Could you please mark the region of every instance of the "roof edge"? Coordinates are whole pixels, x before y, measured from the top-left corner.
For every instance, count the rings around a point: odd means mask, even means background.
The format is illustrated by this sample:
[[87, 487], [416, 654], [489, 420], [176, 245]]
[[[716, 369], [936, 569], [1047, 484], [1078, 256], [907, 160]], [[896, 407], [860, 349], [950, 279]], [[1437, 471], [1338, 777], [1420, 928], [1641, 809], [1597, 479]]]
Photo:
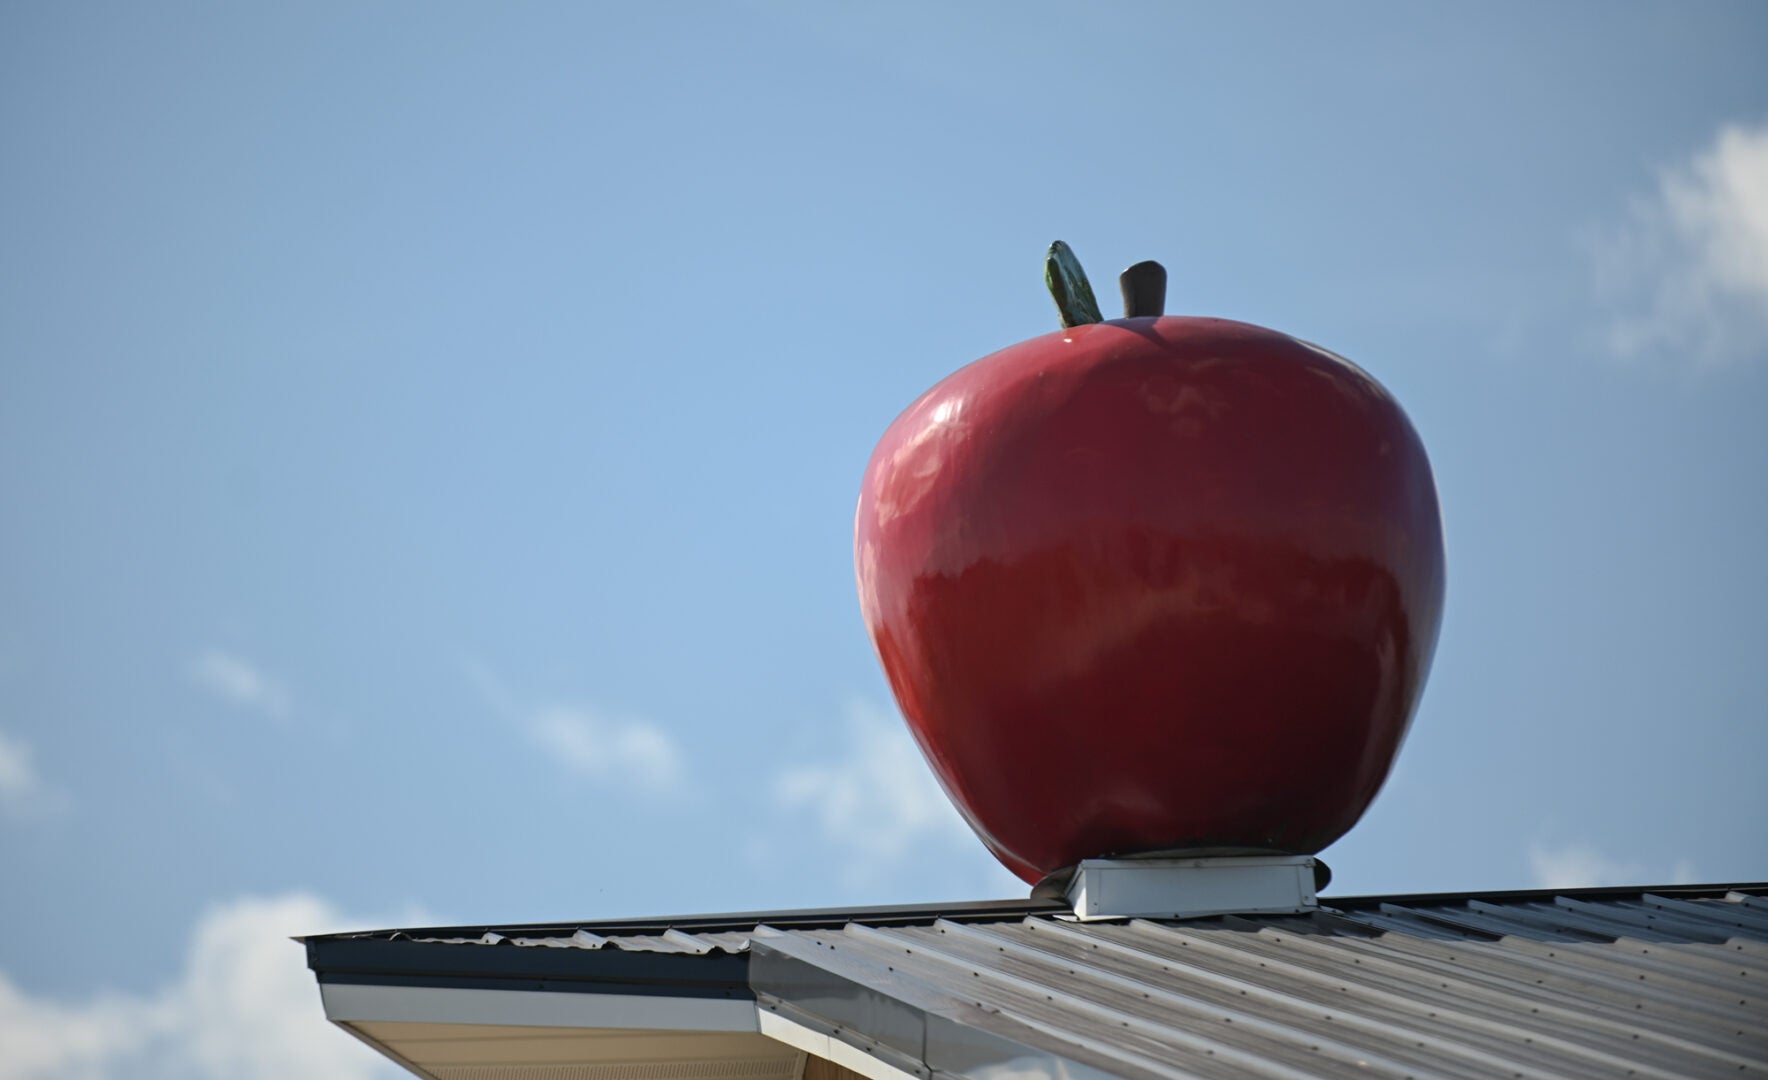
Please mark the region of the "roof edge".
[[[851, 922], [884, 925], [921, 922], [942, 918], [960, 921], [1021, 918], [1035, 914], [1066, 913], [1073, 909], [1061, 900], [1007, 899], [856, 907], [834, 907], [513, 924], [439, 926], [350, 931], [300, 936], [294, 939], [308, 944], [368, 939], [395, 940], [402, 938], [435, 937], [475, 938], [491, 932], [507, 936], [562, 936], [581, 929], [606, 937], [676, 929], [692, 933], [745, 932], [764, 924], [780, 929], [835, 929]], [[1463, 890], [1458, 891], [1319, 897], [1322, 908], [1359, 909], [1385, 904], [1448, 904], [1473, 900], [1510, 901], [1547, 900], [1562, 896], [1583, 899], [1600, 899], [1649, 894], [1680, 898], [1721, 897], [1728, 893], [1768, 894], [1768, 881], [1717, 883], [1603, 886], [1562, 889]]]
[[469, 989], [536, 990], [665, 997], [750, 998], [747, 954], [710, 953], [704, 955], [603, 950], [505, 949], [458, 947], [439, 948], [402, 939], [346, 937], [306, 940], [308, 965], [322, 986], [334, 984]]

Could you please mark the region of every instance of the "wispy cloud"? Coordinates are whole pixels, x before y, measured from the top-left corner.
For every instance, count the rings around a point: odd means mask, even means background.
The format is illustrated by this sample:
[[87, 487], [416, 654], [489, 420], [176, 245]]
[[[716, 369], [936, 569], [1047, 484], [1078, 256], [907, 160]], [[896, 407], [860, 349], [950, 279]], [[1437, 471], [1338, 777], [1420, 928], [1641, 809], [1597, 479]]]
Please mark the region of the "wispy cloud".
[[[772, 788], [781, 808], [808, 813], [822, 835], [844, 853], [844, 875], [850, 885], [864, 884], [896, 871], [929, 847], [972, 852], [990, 861], [933, 776], [902, 722], [874, 705], [855, 703], [848, 708], [847, 743], [836, 759], [790, 767], [778, 774]], [[994, 875], [993, 881], [1016, 891], [1024, 888], [1013, 879]]]
[[1614, 885], [1667, 884], [1687, 883], [1695, 880], [1694, 868], [1688, 860], [1678, 861], [1667, 874], [1653, 871], [1638, 861], [1613, 859], [1589, 845], [1581, 844], [1549, 845], [1536, 843], [1530, 846], [1528, 853], [1529, 864], [1537, 887], [1565, 889]]
[[194, 683], [220, 700], [238, 707], [262, 713], [274, 719], [285, 719], [290, 713], [290, 697], [281, 682], [271, 677], [255, 664], [236, 655], [216, 649], [206, 649], [193, 658], [188, 667], [188, 675]]
[[31, 747], [21, 739], [0, 730], [0, 808], [7, 816], [22, 817], [36, 816], [65, 808], [66, 797], [43, 780], [36, 770]]
[[1610, 350], [1621, 357], [1661, 357], [1710, 367], [1740, 361], [1768, 362], [1768, 120], [1756, 125], [1735, 124], [1722, 127], [1713, 142], [1685, 162], [1662, 170], [1654, 193], [1634, 200], [1627, 220], [1600, 237], [1596, 249], [1597, 288], [1612, 307], [1605, 341]]
[[684, 774], [680, 752], [674, 740], [657, 725], [635, 718], [607, 718], [578, 707], [550, 706], [537, 711], [526, 721], [531, 737], [549, 756], [582, 775], [601, 781], [620, 781], [655, 793], [680, 788]]
[[656, 795], [681, 792], [686, 786], [687, 769], [678, 742], [662, 726], [641, 717], [609, 715], [580, 704], [549, 704], [534, 708], [524, 707], [491, 669], [473, 660], [464, 664], [466, 674], [489, 708], [506, 722], [518, 727], [541, 752], [568, 770], [598, 782], [618, 785]]
[[141, 994], [107, 994], [74, 1003], [31, 994], [0, 974], [0, 1080], [109, 1080], [113, 1078], [242, 1078], [246, 1080], [305, 1080], [310, 1077], [375, 1080], [406, 1075], [368, 1048], [324, 1020], [317, 989], [305, 967], [302, 951], [289, 936], [357, 926], [319, 898], [300, 895], [241, 900], [213, 908], [196, 925], [181, 973], [156, 990]]
[[0, 731], [0, 800], [10, 803], [20, 802], [33, 796], [41, 788], [41, 783], [35, 772], [30, 749], [24, 742]]

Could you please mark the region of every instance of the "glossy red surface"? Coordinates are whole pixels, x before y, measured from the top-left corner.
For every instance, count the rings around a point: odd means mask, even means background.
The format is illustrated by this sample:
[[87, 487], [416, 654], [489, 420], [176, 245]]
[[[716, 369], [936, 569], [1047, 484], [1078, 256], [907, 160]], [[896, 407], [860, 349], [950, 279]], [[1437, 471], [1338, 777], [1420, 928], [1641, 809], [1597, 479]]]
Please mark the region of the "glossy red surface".
[[1349, 830], [1379, 790], [1409, 724], [1434, 650], [1445, 584], [1439, 508], [1425, 451], [1401, 408], [1375, 380], [1339, 356], [1267, 329], [1221, 320], [1162, 316], [1079, 326], [1018, 344], [959, 370], [913, 403], [888, 429], [869, 462], [856, 518], [856, 568], [864, 618], [899, 704], [940, 782], [991, 851], [1030, 883], [1085, 858], [1173, 850], [1316, 852]]

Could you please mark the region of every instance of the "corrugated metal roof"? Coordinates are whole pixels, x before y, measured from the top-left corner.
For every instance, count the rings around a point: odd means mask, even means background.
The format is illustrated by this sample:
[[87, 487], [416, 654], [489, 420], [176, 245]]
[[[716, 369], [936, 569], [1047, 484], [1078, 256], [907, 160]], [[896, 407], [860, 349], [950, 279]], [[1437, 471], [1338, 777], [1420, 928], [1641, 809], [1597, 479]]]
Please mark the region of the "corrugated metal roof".
[[1045, 1050], [1118, 1076], [1569, 1076], [1573, 1077], [1743, 1075], [1768, 1071], [1768, 921], [1760, 899], [1734, 892], [1726, 897], [1690, 901], [1644, 894], [1632, 900], [1558, 900], [1507, 905], [1474, 900], [1434, 905], [1379, 904], [1367, 911], [1328, 908], [1308, 916], [1084, 924], [1046, 915], [996, 923], [935, 922], [927, 926], [797, 931], [765, 944], [832, 973], [864, 979], [881, 967], [917, 989], [976, 1007], [975, 1027], [1041, 1034]]
[[[760, 1004], [917, 1074], [980, 1075], [990, 1067], [1080, 1076], [1682, 1077], [1768, 1074], [1768, 887], [1607, 890], [1328, 900], [1310, 915], [1078, 923], [1053, 904], [1027, 904], [864, 913], [792, 913], [660, 923], [515, 928], [496, 945], [749, 956], [749, 983]], [[410, 940], [490, 941], [493, 935], [420, 938]]]
[[474, 937], [452, 936], [405, 936], [406, 940], [423, 944], [537, 947], [599, 950], [604, 948], [626, 952], [702, 955], [715, 951], [737, 954], [747, 951], [753, 932], [691, 933], [669, 928], [659, 933], [603, 936], [584, 929], [575, 929], [570, 934], [508, 935], [491, 930]]
[[1059, 901], [1003, 901], [969, 901], [938, 905], [893, 905], [854, 909], [813, 909], [651, 917], [566, 923], [416, 928], [315, 935], [309, 941], [353, 941], [382, 940], [432, 944], [567, 948], [667, 954], [743, 953], [759, 927], [782, 929], [838, 927], [856, 921], [879, 925], [928, 922], [940, 916], [961, 919], [1016, 917], [1033, 912], [1065, 912], [1069, 909]]

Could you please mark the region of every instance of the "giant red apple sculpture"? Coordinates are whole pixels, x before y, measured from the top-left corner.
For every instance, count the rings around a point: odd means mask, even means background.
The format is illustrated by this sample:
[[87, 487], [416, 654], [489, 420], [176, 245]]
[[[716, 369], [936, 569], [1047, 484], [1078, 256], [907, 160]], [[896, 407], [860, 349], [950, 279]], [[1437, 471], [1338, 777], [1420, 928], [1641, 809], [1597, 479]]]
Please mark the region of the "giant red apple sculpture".
[[1066, 327], [977, 360], [928, 390], [890, 425], [869, 461], [856, 517], [856, 567], [863, 614], [895, 696], [938, 779], [985, 844], [1013, 872], [1034, 883], [1083, 859], [1158, 853], [1315, 853], [1350, 829], [1379, 789], [1409, 725], [1434, 649], [1444, 591], [1444, 554], [1433, 478], [1420, 440], [1395, 400], [1367, 373], [1329, 351], [1265, 328], [1220, 319], [1161, 316], [1164, 270], [1145, 262], [1123, 276], [1128, 317], [1102, 322], [1073, 255], [1055, 244], [1046, 274]]

